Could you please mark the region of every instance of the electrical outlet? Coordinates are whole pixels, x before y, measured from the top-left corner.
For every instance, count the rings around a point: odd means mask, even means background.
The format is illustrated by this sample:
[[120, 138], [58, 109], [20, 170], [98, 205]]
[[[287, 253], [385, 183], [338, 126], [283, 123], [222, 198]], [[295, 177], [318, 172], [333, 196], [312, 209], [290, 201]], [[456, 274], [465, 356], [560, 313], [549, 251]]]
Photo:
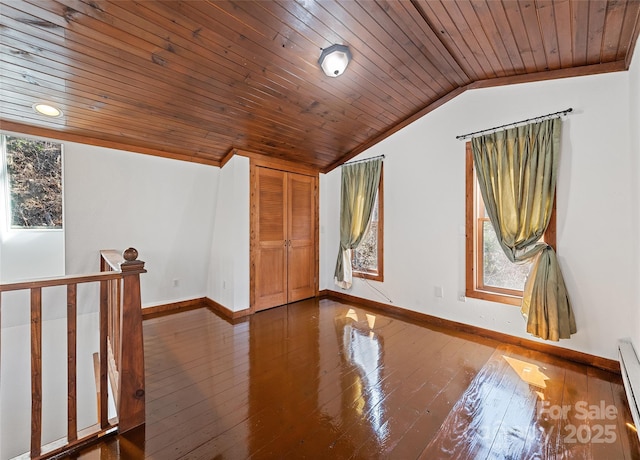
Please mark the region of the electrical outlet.
[[460, 292], [458, 295], [458, 300], [461, 302], [466, 302], [466, 297], [464, 292]]
[[435, 297], [439, 298], [443, 298], [444, 297], [443, 292], [443, 287], [441, 286], [435, 286], [434, 289], [434, 293]]
[[178, 287], [179, 285], [179, 280], [177, 279], [173, 279], [172, 283], [173, 285], [173, 287]]

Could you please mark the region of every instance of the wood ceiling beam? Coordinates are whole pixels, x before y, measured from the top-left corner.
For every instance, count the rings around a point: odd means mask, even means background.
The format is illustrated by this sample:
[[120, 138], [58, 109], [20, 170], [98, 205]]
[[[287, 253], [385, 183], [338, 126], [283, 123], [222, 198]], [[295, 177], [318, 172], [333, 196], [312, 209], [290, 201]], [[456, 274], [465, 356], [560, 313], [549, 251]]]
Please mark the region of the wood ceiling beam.
[[7, 120], [0, 118], [0, 130], [5, 131], [63, 141], [73, 142], [107, 148], [115, 149], [184, 161], [219, 167], [220, 161], [199, 157], [188, 151], [173, 151], [156, 149], [130, 143], [97, 137], [93, 137], [66, 131], [61, 131], [56, 129], [34, 126]]

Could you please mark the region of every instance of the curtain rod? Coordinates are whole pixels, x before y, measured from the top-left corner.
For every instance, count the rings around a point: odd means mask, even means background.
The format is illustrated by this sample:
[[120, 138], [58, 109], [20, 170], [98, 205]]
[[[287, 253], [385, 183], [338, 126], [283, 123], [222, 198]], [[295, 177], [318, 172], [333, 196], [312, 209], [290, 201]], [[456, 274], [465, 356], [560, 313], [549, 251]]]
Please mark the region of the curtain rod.
[[456, 136], [456, 139], [461, 140], [479, 134], [504, 128], [534, 121], [540, 120], [558, 115], [560, 116], [565, 115], [573, 111], [573, 108], [569, 108], [564, 110], [548, 114], [527, 119], [495, 127], [474, 132], [462, 135]]
[[344, 166], [358, 163], [362, 162], [369, 161], [381, 158], [382, 159], [386, 158], [385, 157], [384, 153], [383, 155], [380, 155], [373, 157], [360, 160], [353, 161], [342, 164], [341, 166]]

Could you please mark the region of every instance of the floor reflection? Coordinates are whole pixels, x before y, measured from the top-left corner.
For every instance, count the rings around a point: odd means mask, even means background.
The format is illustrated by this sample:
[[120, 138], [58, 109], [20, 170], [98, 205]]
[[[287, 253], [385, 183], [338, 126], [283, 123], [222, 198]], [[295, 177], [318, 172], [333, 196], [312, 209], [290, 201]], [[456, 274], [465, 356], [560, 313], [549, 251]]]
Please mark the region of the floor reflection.
[[546, 388], [547, 386], [546, 381], [551, 379], [541, 371], [538, 365], [509, 356], [503, 355], [503, 358], [523, 381], [539, 388]]
[[383, 372], [384, 342], [379, 330], [375, 329], [377, 316], [351, 309], [321, 311], [317, 302], [307, 302], [261, 312], [250, 318], [250, 356], [249, 417], [246, 424], [250, 451], [261, 457], [288, 455], [295, 456], [319, 455], [317, 449], [333, 452], [337, 450], [355, 452], [365, 443], [375, 442], [386, 437]]
[[[314, 415], [317, 409], [319, 357], [318, 337], [319, 333], [318, 312], [318, 301], [305, 303], [304, 315], [299, 305], [294, 304], [260, 312], [250, 317], [250, 369], [248, 433], [248, 441], [251, 452], [256, 452], [258, 456], [268, 457], [282, 452], [287, 449], [287, 443], [311, 421], [317, 419]], [[309, 415], [307, 420], [300, 420], [300, 412]]]
[[372, 430], [379, 439], [386, 437], [386, 427], [383, 428], [384, 404], [383, 405], [384, 394], [381, 382], [381, 360], [382, 354], [380, 337], [372, 330], [375, 324], [375, 315], [366, 314], [366, 322], [362, 324], [354, 310], [349, 310], [347, 318], [354, 320], [343, 325], [342, 341], [345, 359], [358, 368], [355, 387], [357, 400], [356, 409], [357, 414], [361, 416], [363, 421], [369, 424]]

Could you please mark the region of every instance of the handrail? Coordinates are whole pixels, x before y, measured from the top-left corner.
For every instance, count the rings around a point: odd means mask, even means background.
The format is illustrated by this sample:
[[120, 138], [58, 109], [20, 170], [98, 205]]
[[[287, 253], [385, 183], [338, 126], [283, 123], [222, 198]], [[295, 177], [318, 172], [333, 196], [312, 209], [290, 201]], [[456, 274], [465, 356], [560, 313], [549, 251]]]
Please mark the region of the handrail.
[[[102, 258], [111, 268], [111, 270], [102, 270], [101, 272], [85, 275], [68, 275], [43, 279], [39, 279], [0, 284], [0, 292], [4, 292], [46, 287], [61, 286], [72, 284], [80, 284], [90, 282], [117, 279], [121, 277], [122, 265], [128, 262], [120, 253], [115, 250], [101, 250], [100, 254]], [[134, 259], [138, 263], [144, 266], [144, 262], [138, 261]], [[144, 273], [147, 271], [143, 269], [139, 273]]]
[[101, 250], [100, 252], [102, 260], [108, 264], [111, 268], [111, 270], [116, 271], [120, 271], [120, 264], [124, 262], [125, 260], [122, 254], [115, 250]]
[[[3, 292], [25, 290], [30, 292], [31, 378], [32, 401], [31, 406], [31, 437], [29, 454], [31, 458], [43, 458], [55, 455], [114, 429], [113, 420], [108, 419], [108, 377], [111, 376], [116, 406], [118, 431], [122, 433], [145, 423], [145, 393], [140, 280], [139, 275], [146, 272], [143, 261], [137, 260], [138, 251], [130, 247], [121, 254], [114, 250], [104, 250], [100, 252], [100, 272], [86, 275], [76, 275], [9, 283], [0, 285], [0, 306]], [[67, 339], [68, 417], [66, 445], [42, 454], [42, 289], [56, 286], [67, 286]], [[99, 375], [98, 432], [85, 433], [79, 430], [77, 424], [76, 382], [77, 312], [77, 284], [98, 282], [100, 286], [99, 325], [100, 342], [99, 357]]]
[[36, 280], [23, 281], [4, 284], [0, 284], [0, 292], [4, 292], [37, 288], [63, 286], [73, 284], [80, 284], [98, 281], [105, 281], [114, 279], [118, 279], [122, 276], [120, 272], [101, 272], [87, 275], [76, 275], [64, 276], [52, 278]]

